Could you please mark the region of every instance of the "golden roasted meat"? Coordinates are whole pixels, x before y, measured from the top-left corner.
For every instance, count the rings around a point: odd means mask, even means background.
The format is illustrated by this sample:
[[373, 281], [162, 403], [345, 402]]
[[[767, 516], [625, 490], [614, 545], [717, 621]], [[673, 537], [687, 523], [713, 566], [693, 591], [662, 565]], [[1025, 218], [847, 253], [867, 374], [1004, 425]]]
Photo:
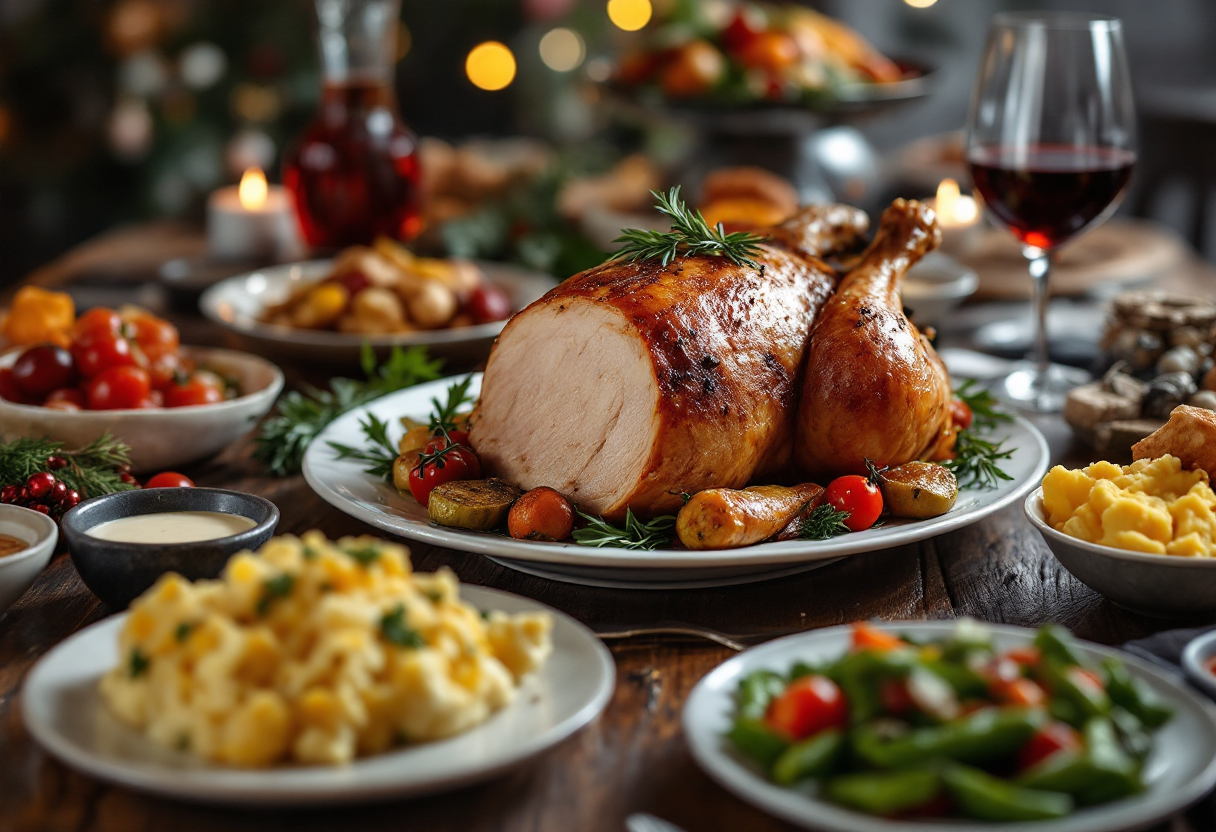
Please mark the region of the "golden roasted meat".
[[946, 369], [927, 339], [904, 315], [899, 288], [907, 269], [941, 242], [934, 212], [922, 203], [898, 199], [884, 212], [875, 238], [854, 270], [843, 277], [838, 291], [822, 309], [813, 328], [798, 410], [796, 457], [806, 476], [826, 478], [846, 473], [864, 473], [867, 457], [880, 465], [893, 465], [933, 456], [949, 444], [952, 427], [950, 408], [952, 394]]
[[584, 509], [616, 520], [630, 508], [644, 516], [674, 511], [682, 505], [681, 495], [715, 487], [736, 488], [791, 468], [796, 404], [807, 342], [814, 318], [835, 287], [835, 274], [819, 257], [854, 246], [869, 224], [863, 212], [847, 206], [811, 207], [775, 229], [757, 257], [764, 270], [735, 265], [723, 257], [679, 257], [665, 267], [657, 261], [611, 262], [573, 277], [515, 316], [503, 329], [489, 358], [469, 438], [487, 471], [527, 490], [544, 484], [556, 489]]

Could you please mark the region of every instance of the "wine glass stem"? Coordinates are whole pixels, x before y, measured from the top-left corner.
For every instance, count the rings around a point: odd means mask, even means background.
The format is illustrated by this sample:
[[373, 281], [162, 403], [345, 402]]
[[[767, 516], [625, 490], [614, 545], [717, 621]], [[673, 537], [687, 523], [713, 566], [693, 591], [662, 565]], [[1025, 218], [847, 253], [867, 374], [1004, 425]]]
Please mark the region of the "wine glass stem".
[[1036, 385], [1040, 394], [1044, 393], [1048, 383], [1051, 362], [1049, 348], [1047, 325], [1047, 317], [1049, 298], [1049, 280], [1052, 263], [1052, 255], [1050, 251], [1031, 249], [1025, 253], [1029, 261], [1029, 269], [1033, 282], [1034, 345], [1032, 356], [1037, 372]]

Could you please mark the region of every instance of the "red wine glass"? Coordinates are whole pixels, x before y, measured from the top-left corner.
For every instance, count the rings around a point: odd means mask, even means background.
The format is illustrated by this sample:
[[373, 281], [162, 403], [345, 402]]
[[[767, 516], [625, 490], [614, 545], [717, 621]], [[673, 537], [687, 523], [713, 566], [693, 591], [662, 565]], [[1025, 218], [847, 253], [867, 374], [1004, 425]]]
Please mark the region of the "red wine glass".
[[1135, 162], [1135, 113], [1120, 20], [1081, 13], [1005, 13], [994, 17], [968, 121], [967, 156], [975, 186], [990, 215], [1016, 235], [1033, 278], [1034, 351], [993, 389], [1003, 398], [1020, 407], [1040, 412], [1060, 411], [1067, 390], [1086, 379], [1085, 373], [1050, 363], [1046, 326], [1051, 266], [1058, 247], [1101, 222], [1113, 212], [1126, 188]]

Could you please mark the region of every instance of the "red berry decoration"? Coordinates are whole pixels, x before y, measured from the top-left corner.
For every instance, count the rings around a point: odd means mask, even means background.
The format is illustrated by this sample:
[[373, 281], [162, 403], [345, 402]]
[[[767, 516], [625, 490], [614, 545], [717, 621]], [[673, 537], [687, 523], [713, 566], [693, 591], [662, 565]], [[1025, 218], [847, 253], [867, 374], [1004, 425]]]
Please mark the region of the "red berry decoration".
[[20, 490], [16, 485], [7, 485], [0, 488], [0, 502], [11, 504], [16, 502], [19, 496]]
[[70, 508], [76, 506], [81, 500], [81, 496], [77, 491], [69, 489], [66, 494], [63, 503], [66, 508]]
[[65, 483], [61, 481], [56, 481], [54, 485], [50, 491], [48, 496], [50, 500], [57, 504], [62, 504], [64, 499], [67, 495], [68, 489]]
[[48, 515], [50, 514], [50, 508], [46, 505], [42, 503], [35, 503], [29, 506], [32, 509], [41, 513]]
[[26, 488], [31, 496], [39, 500], [46, 496], [53, 488], [57, 482], [55, 477], [49, 473], [45, 472], [39, 472], [32, 475], [27, 481]]
[[68, 465], [67, 460], [60, 456], [57, 455], [53, 455], [47, 458], [46, 465], [51, 470], [58, 470]]

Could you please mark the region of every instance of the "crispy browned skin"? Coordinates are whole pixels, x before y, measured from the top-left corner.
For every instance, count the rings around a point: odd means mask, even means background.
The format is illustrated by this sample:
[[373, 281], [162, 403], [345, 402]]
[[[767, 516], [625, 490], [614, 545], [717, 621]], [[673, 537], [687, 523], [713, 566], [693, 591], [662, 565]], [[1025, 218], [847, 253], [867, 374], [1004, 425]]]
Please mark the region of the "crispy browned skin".
[[1166, 425], [1131, 447], [1134, 460], [1159, 458], [1168, 454], [1179, 458], [1184, 468], [1204, 470], [1216, 478], [1216, 412], [1181, 404], [1173, 410]]
[[814, 326], [799, 406], [796, 446], [797, 461], [808, 476], [818, 479], [848, 473], [865, 473], [866, 458], [882, 465], [896, 465], [935, 454], [950, 429], [951, 390], [946, 369], [926, 338], [905, 317], [899, 295], [903, 275], [920, 257], [940, 244], [940, 234], [933, 211], [920, 202], [897, 199], [883, 214], [878, 233], [857, 267], [844, 277], [835, 296], [823, 308]]
[[813, 319], [834, 289], [835, 273], [818, 257], [854, 246], [869, 224], [863, 212], [845, 205], [809, 208], [772, 232], [774, 240], [756, 256], [764, 271], [737, 265], [722, 257], [679, 257], [665, 267], [657, 261], [611, 262], [573, 277], [516, 316], [505, 327], [490, 355], [470, 439], [488, 471], [524, 488], [551, 486], [588, 511], [619, 519], [628, 507], [644, 516], [671, 512], [681, 506], [681, 493], [717, 487], [739, 488], [758, 478], [774, 476], [791, 468], [795, 409], [806, 346]]
[[815, 483], [790, 487], [776, 486], [755, 486], [740, 490], [722, 488], [708, 489], [693, 495], [677, 515], [676, 530], [682, 544], [690, 549], [721, 549], [743, 547], [766, 540], [781, 531], [807, 504], [817, 500], [823, 494], [823, 488]]

